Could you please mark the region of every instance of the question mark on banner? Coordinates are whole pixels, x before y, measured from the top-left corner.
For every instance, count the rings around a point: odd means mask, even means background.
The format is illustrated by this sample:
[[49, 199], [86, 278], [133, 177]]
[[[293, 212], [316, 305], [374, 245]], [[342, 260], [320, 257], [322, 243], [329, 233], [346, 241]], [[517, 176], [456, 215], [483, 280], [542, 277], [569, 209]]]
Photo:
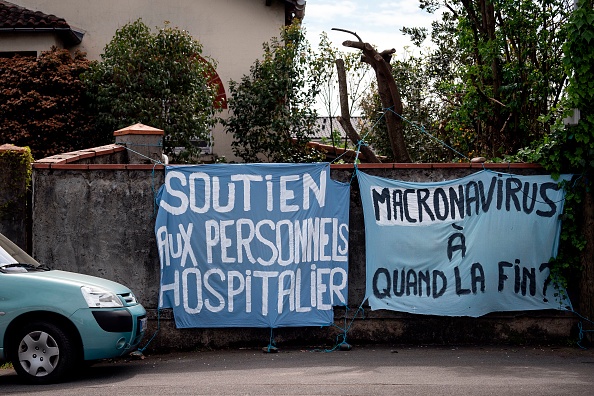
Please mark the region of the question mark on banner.
[[[544, 296], [543, 300], [544, 302], [548, 302], [548, 300], [546, 297], [546, 292], [551, 280], [550, 274], [548, 275], [546, 279], [543, 286], [543, 296]], [[549, 263], [542, 263], [539, 268], [540, 273], [541, 272], [545, 269], [550, 269]]]

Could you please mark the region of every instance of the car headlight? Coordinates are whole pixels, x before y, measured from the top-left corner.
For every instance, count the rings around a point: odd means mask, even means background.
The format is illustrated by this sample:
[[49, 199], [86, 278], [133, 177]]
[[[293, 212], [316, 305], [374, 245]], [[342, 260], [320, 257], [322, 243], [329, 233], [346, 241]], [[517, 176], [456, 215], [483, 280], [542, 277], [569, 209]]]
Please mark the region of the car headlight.
[[116, 294], [108, 290], [101, 288], [93, 286], [82, 286], [81, 289], [82, 294], [90, 308], [107, 308], [122, 307], [123, 303]]

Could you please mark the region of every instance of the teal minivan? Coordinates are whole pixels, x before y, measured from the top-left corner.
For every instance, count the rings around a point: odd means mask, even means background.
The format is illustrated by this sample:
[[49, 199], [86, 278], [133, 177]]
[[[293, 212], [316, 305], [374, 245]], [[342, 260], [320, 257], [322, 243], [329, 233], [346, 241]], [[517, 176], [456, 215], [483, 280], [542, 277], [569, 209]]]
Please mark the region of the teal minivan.
[[134, 350], [142, 339], [146, 328], [146, 312], [129, 288], [115, 282], [92, 276], [51, 269], [39, 263], [0, 233], [0, 361], [11, 361], [16, 371], [26, 382], [40, 384], [56, 382], [68, 377], [84, 362], [117, 357]]

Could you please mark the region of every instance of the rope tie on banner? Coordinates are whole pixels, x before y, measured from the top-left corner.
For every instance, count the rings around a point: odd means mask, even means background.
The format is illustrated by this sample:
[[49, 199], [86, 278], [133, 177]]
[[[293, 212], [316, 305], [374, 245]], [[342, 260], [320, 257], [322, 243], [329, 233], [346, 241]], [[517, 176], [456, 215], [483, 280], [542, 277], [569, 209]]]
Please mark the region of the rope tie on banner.
[[151, 337], [147, 342], [144, 347], [140, 348], [138, 348], [139, 353], [143, 353], [146, 349], [149, 346], [160, 330], [160, 308], [157, 308], [157, 328]]
[[344, 325], [342, 328], [334, 323], [331, 325], [341, 331], [336, 337], [336, 343], [332, 348], [328, 349], [315, 349], [311, 352], [324, 352], [328, 353], [337, 350], [347, 351], [352, 349], [352, 347], [347, 341], [347, 336], [350, 329], [354, 321], [358, 317], [359, 312], [363, 312], [362, 319], [365, 317], [364, 312], [363, 305], [367, 299], [364, 299], [359, 306], [352, 317], [349, 323], [348, 317], [348, 313], [350, 309], [345, 303], [343, 306], [345, 308], [344, 321]]
[[385, 112], [389, 111], [393, 113], [404, 121], [420, 131], [421, 132], [437, 142], [443, 146], [449, 149], [457, 154], [461, 157], [470, 160], [468, 157], [456, 150], [452, 147], [443, 141], [429, 133], [425, 130], [424, 125], [420, 127], [414, 123], [410, 121], [402, 115], [394, 111], [392, 107], [383, 109]]
[[581, 344], [583, 340], [587, 333], [589, 333], [594, 332], [594, 329], [587, 330], [583, 328], [583, 322], [586, 322], [590, 324], [594, 324], [594, 321], [591, 320], [583, 316], [577, 312], [572, 309], [568, 311], [574, 314], [580, 318], [580, 320], [578, 323], [578, 329], [579, 331], [578, 336], [578, 340], [577, 344], [581, 349], [585, 350], [588, 349]]
[[155, 167], [158, 165], [155, 163], [152, 170], [151, 175], [151, 188], [153, 195], [153, 216], [156, 217], [157, 213], [158, 201], [157, 203], [158, 198], [158, 194], [155, 185], [155, 179], [156, 181], [155, 174]]
[[278, 352], [275, 341], [274, 340], [273, 328], [271, 326], [270, 331], [269, 342], [268, 346], [263, 348], [263, 351], [267, 353], [274, 353]]
[[[402, 115], [394, 111], [392, 107], [394, 106], [382, 109], [382, 114], [371, 127], [368, 131], [357, 143], [356, 155], [354, 163], [354, 171], [350, 181], [351, 185], [358, 169], [358, 159], [361, 147], [370, 145], [365, 142], [365, 139], [373, 129], [378, 124], [388, 111], [393, 113], [404, 121], [443, 146], [454, 152], [459, 156], [470, 161], [471, 159], [458, 151], [440, 139], [426, 131], [423, 125], [419, 126], [412, 122]], [[576, 184], [584, 175], [581, 175], [572, 182], [572, 189]], [[528, 196], [524, 189], [520, 187], [520, 192], [525, 195]], [[486, 169], [484, 163], [482, 163], [483, 170], [489, 171], [491, 170]], [[346, 152], [335, 159], [332, 163], [336, 161], [346, 153]], [[566, 199], [564, 198], [560, 200], [552, 203], [562, 202]], [[542, 203], [547, 203], [538, 200], [534, 199], [535, 202]], [[508, 163], [508, 175], [510, 170], [510, 163]]]

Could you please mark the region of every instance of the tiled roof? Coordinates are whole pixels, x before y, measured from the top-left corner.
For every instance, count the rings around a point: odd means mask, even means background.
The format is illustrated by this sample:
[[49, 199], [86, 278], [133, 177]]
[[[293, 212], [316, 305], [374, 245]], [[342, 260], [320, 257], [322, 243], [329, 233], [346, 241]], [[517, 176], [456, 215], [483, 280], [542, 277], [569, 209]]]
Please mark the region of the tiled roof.
[[49, 15], [39, 11], [33, 11], [6, 1], [0, 0], [0, 28], [71, 28], [65, 20], [54, 15]]
[[82, 38], [82, 34], [73, 30], [65, 19], [50, 14], [46, 14], [40, 11], [34, 11], [3, 0], [0, 0], [0, 32], [35, 32], [54, 31], [62, 35], [62, 37], [68, 44], [79, 44]]

